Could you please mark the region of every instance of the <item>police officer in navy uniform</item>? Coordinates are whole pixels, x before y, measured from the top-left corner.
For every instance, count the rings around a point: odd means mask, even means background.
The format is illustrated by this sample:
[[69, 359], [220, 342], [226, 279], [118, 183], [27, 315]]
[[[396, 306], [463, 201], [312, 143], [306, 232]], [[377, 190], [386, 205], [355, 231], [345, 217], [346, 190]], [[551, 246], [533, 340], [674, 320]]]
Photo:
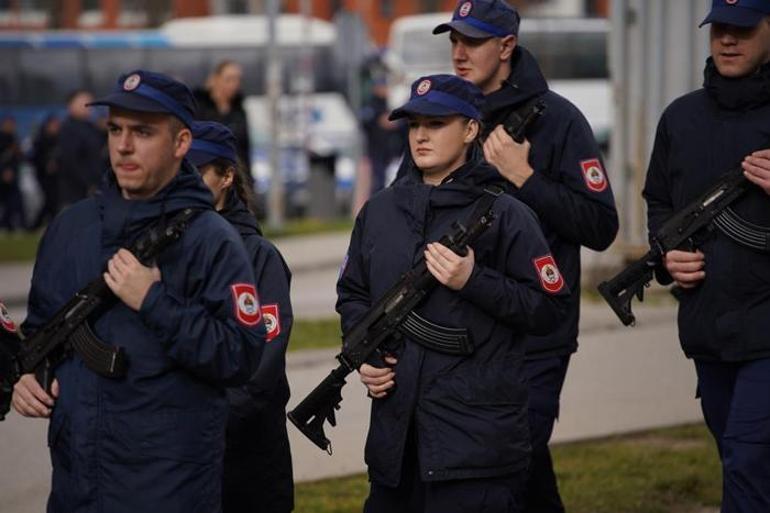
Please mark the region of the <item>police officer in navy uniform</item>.
[[229, 410], [224, 466], [223, 497], [223, 513], [248, 512], [287, 513], [293, 510], [293, 488], [292, 465], [286, 422], [286, 405], [290, 396], [285, 366], [285, 357], [293, 321], [290, 293], [291, 272], [276, 247], [262, 237], [254, 213], [253, 194], [243, 168], [238, 163], [236, 140], [231, 130], [218, 122], [196, 122], [193, 127], [193, 141], [187, 157], [198, 169], [214, 197], [215, 209], [239, 231], [252, 262], [267, 332], [267, 341], [258, 370], [246, 385], [228, 389]]
[[[345, 334], [403, 274], [424, 258], [430, 272], [440, 284], [417, 309], [428, 330], [437, 325], [453, 328], [467, 328], [474, 350], [449, 354], [434, 345], [423, 345], [409, 332], [383, 356], [363, 365], [358, 371], [373, 400], [365, 456], [372, 488], [364, 509], [368, 513], [403, 511], [425, 513], [478, 511], [519, 512], [515, 494], [522, 485], [529, 458], [526, 386], [523, 367], [525, 333], [546, 331], [564, 312], [569, 289], [553, 258], [532, 211], [521, 202], [495, 188], [506, 183], [495, 169], [483, 161], [478, 143], [483, 95], [475, 85], [451, 74], [419, 78], [412, 86], [410, 102], [392, 113], [391, 119], [408, 118], [410, 154], [404, 178], [371, 198], [357, 217], [346, 260], [339, 279], [337, 307]], [[494, 222], [462, 257], [437, 241], [450, 232], [455, 221], [466, 223], [477, 205], [496, 189], [499, 195], [493, 200]]]
[[[246, 382], [257, 369], [266, 337], [250, 259], [236, 230], [212, 209], [212, 196], [196, 169], [183, 158], [190, 147], [194, 100], [186, 85], [161, 74], [139, 70], [121, 76], [114, 91], [94, 104], [109, 106], [108, 135], [111, 169], [105, 173], [100, 193], [67, 209], [50, 224], [40, 244], [32, 281], [24, 333], [33, 334], [87, 283], [102, 275], [119, 302], [91, 323], [97, 338], [124, 349], [128, 360], [127, 376], [113, 380], [93, 373], [76, 353], [58, 365], [50, 392], [42, 389], [32, 374], [23, 376], [14, 389], [13, 405], [23, 416], [50, 417], [48, 441], [53, 469], [48, 512], [212, 512], [221, 511], [221, 481], [227, 407], [225, 388]], [[126, 248], [149, 227], [189, 207], [198, 211], [180, 239], [161, 254], [152, 267], [143, 266]]]
[[[548, 445], [559, 410], [559, 398], [571, 354], [577, 350], [577, 342], [580, 298], [580, 253], [582, 245], [597, 251], [606, 249], [616, 237], [618, 222], [613, 196], [598, 147], [589, 125], [581, 112], [566, 99], [550, 91], [536, 61], [527, 49], [518, 43], [519, 13], [503, 0], [460, 0], [451, 21], [435, 27], [434, 35], [449, 32], [455, 73], [479, 86], [485, 95], [483, 122], [487, 131], [483, 149], [485, 158], [511, 183], [511, 194], [531, 208], [538, 217], [550, 247], [572, 292], [567, 316], [546, 335], [528, 337], [525, 370], [530, 386], [529, 416], [532, 439], [532, 462], [524, 499], [525, 512], [560, 512], [564, 510], [559, 494]], [[526, 134], [527, 140], [518, 145], [500, 125], [509, 115], [539, 99], [545, 103], [546, 111]]]
[[[675, 282], [679, 304], [679, 338], [686, 356], [694, 360], [705, 421], [717, 442], [723, 470], [723, 513], [757, 513], [770, 511], [770, 322], [770, 255], [766, 244], [752, 247], [735, 240], [731, 231], [719, 229], [701, 247], [669, 251], [657, 277], [664, 284]], [[710, 57], [706, 63], [703, 88], [679, 98], [666, 108], [659, 123], [643, 194], [648, 204], [648, 226], [651, 234], [688, 203], [707, 190], [724, 173], [741, 166], [752, 187], [731, 208], [736, 227], [753, 230], [770, 241], [770, 86], [770, 3], [765, 0], [715, 0], [703, 25], [710, 25]]]

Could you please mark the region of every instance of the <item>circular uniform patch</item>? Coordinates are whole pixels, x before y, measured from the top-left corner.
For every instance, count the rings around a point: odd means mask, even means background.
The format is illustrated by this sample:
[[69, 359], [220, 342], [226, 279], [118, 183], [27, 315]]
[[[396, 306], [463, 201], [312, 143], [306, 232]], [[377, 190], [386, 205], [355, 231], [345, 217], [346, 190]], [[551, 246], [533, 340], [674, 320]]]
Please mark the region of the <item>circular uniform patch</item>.
[[738, 0], [726, 0], [726, 3], [729, 5], [736, 5], [738, 2]]
[[235, 307], [236, 319], [242, 324], [248, 326], [256, 326], [262, 319], [260, 307], [255, 287], [249, 284], [236, 284], [231, 286]]
[[470, 13], [473, 7], [473, 5], [471, 1], [467, 1], [461, 5], [458, 10], [458, 15], [461, 17], [467, 17]]
[[588, 189], [594, 192], [602, 192], [607, 188], [608, 184], [605, 172], [599, 159], [593, 159], [585, 160], [580, 162], [581, 169], [583, 173], [584, 179]]
[[279, 335], [281, 331], [279, 311], [279, 304], [263, 305], [262, 308], [262, 314], [267, 333], [266, 337], [266, 341], [269, 342]]
[[12, 320], [9, 313], [4, 304], [0, 302], [0, 326], [5, 330], [14, 333], [16, 332], [16, 325]]
[[135, 73], [131, 75], [124, 80], [123, 87], [124, 91], [130, 92], [136, 89], [141, 83], [141, 79], [140, 75]]
[[432, 82], [428, 79], [423, 79], [418, 85], [416, 89], [416, 93], [421, 96], [427, 94], [425, 93], [429, 92], [432, 86]]
[[553, 258], [550, 254], [542, 257], [536, 258], [533, 262], [537, 270], [543, 289], [551, 293], [558, 293], [564, 286], [564, 280]]

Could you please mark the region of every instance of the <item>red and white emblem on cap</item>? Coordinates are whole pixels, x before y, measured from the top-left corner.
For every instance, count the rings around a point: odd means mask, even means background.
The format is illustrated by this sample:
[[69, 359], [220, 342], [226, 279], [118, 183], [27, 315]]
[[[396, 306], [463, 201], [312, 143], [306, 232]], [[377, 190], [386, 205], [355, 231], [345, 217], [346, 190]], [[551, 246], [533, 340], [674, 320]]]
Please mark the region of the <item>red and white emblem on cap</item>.
[[416, 94], [420, 95], [420, 96], [424, 95], [428, 92], [429, 92], [432, 86], [432, 82], [428, 79], [423, 79], [418, 85], [416, 89]]
[[232, 291], [236, 317], [239, 322], [246, 326], [254, 326], [258, 324], [262, 318], [260, 306], [255, 287], [250, 284], [235, 284], [231, 286]]
[[459, 7], [458, 12], [458, 16], [463, 18], [468, 16], [470, 13], [473, 7], [473, 5], [471, 1], [466, 1]]
[[608, 186], [608, 182], [600, 160], [597, 158], [581, 161], [580, 164], [585, 182], [589, 190], [599, 193], [605, 190]]
[[124, 91], [130, 92], [136, 89], [141, 83], [141, 79], [140, 75], [135, 73], [129, 76], [124, 80], [123, 87]]
[[738, 3], [738, 0], [725, 0], [728, 5], [734, 5]]
[[7, 331], [14, 333], [16, 332], [16, 325], [12, 320], [4, 304], [0, 302], [0, 326]]
[[549, 254], [535, 259], [534, 258], [533, 262], [538, 273], [543, 289], [551, 293], [557, 293], [563, 289], [564, 285], [564, 280], [562, 275], [560, 272], [552, 255]]
[[279, 312], [279, 304], [271, 304], [262, 306], [261, 310], [267, 333], [266, 340], [268, 343], [278, 336], [281, 332]]

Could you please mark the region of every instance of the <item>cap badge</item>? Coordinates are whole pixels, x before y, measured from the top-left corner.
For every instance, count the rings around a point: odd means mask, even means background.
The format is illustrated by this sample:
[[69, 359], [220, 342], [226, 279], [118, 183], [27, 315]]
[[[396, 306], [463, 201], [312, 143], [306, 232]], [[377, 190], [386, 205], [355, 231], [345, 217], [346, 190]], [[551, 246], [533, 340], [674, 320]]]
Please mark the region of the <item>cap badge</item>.
[[[470, 13], [472, 9], [473, 5], [471, 1], [467, 1], [461, 5], [458, 10], [458, 15], [463, 18], [468, 16]], [[733, 0], [736, 1], [738, 0]]]
[[427, 93], [428, 93], [431, 88], [432, 84], [430, 80], [428, 79], [423, 79], [418, 85], [416, 89], [416, 93], [421, 96], [426, 94]]
[[124, 80], [123, 87], [124, 91], [130, 92], [134, 90], [139, 86], [141, 82], [141, 78], [139, 74], [133, 74], [128, 77]]
[[738, 2], [738, 0], [725, 0], [728, 5], [736, 5]]

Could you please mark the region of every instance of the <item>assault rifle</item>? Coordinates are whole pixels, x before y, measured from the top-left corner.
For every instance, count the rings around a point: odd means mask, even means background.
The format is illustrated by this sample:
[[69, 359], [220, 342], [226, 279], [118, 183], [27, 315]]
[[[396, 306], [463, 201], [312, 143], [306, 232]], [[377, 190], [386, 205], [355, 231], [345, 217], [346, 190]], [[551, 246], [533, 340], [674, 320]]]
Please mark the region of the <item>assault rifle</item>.
[[9, 411], [13, 387], [17, 373], [16, 358], [20, 349], [21, 341], [16, 327], [3, 303], [0, 301], [0, 421], [4, 420], [5, 414]]
[[598, 290], [621, 321], [626, 326], [635, 324], [635, 317], [632, 312], [631, 303], [634, 296], [643, 301], [644, 288], [649, 286], [655, 271], [661, 264], [666, 253], [671, 250], [682, 249], [693, 250], [701, 245], [717, 227], [731, 238], [748, 245], [753, 235], [750, 230], [741, 226], [745, 223], [728, 207], [743, 195], [751, 185], [740, 167], [726, 174], [709, 190], [670, 218], [657, 232], [651, 240], [651, 249], [641, 258], [633, 263], [611, 279], [599, 284]]
[[[363, 317], [344, 337], [342, 352], [335, 357], [341, 363], [291, 411], [287, 414], [290, 421], [308, 438], [320, 448], [332, 454], [331, 443], [324, 433], [324, 422], [328, 420], [331, 426], [336, 426], [335, 410], [340, 409], [342, 387], [346, 384], [346, 376], [355, 371], [375, 353], [398, 336], [399, 330], [410, 324], [425, 325], [425, 321], [413, 312], [426, 296], [437, 286], [438, 282], [428, 270], [423, 259], [402, 277]], [[494, 219], [494, 214], [491, 208], [495, 198], [504, 192], [497, 187], [495, 190], [487, 190], [466, 223], [454, 222], [451, 232], [438, 241], [455, 253], [462, 256], [467, 255], [467, 249], [491, 224]], [[542, 114], [545, 108], [543, 101], [537, 101], [510, 115], [503, 125], [507, 132], [519, 143], [523, 140], [525, 128]], [[432, 325], [444, 335], [456, 341], [458, 354], [470, 350], [468, 341], [460, 332], [465, 330], [454, 330]], [[405, 330], [411, 335], [413, 331]], [[435, 345], [442, 344], [434, 341]]]
[[[55, 313], [53, 317], [32, 336], [15, 347], [11, 343], [4, 344], [5, 361], [13, 360], [12, 364], [3, 366], [3, 374], [0, 378], [0, 408], [5, 404], [5, 394], [23, 374], [34, 372], [39, 382], [46, 390], [50, 390], [54, 368], [74, 351], [80, 355], [88, 368], [104, 377], [119, 378], [125, 375], [128, 363], [124, 349], [99, 341], [88, 324], [119, 301], [101, 275], [81, 290], [66, 304]], [[166, 222], [160, 222], [146, 230], [128, 249], [143, 265], [148, 266], [167, 248], [181, 237], [191, 220], [200, 210], [186, 208]], [[0, 410], [0, 421], [3, 414], [9, 410]]]

